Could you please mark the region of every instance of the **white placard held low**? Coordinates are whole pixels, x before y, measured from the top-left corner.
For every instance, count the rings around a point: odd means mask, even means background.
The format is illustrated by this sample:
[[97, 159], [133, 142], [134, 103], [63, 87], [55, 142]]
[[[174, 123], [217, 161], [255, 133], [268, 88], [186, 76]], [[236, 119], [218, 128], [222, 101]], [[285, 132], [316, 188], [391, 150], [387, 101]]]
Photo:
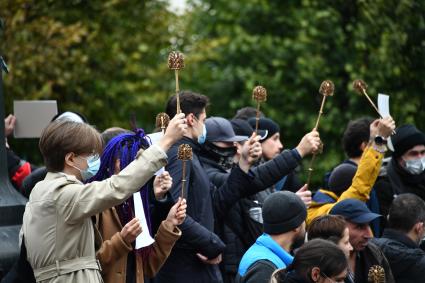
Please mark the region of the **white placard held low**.
[[[146, 135], [150, 138], [151, 142], [151, 145], [155, 144], [160, 140], [163, 135], [162, 130], [161, 132], [153, 133]], [[158, 170], [155, 174], [155, 176], [157, 176], [161, 175], [165, 170], [163, 166], [162, 168]]]
[[133, 194], [134, 209], [135, 213], [135, 217], [139, 219], [142, 227], [142, 232], [136, 239], [136, 243], [135, 248], [138, 249], [148, 246], [155, 242], [155, 241], [151, 236], [148, 228], [147, 223], [140, 192], [138, 192]]

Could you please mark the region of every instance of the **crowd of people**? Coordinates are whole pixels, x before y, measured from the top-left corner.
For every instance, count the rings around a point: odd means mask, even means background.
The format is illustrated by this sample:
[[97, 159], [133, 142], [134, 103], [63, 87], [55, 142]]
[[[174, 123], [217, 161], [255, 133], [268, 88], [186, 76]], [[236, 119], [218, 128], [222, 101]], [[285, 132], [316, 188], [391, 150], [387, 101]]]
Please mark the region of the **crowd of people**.
[[[316, 129], [304, 134], [294, 148], [284, 148], [281, 141], [283, 134], [277, 122], [249, 107], [240, 109], [232, 119], [207, 116], [208, 96], [184, 90], [179, 95], [181, 114], [177, 110], [177, 99], [175, 95], [168, 100], [165, 111], [172, 119], [159, 141], [153, 142], [143, 129], [121, 129], [113, 126], [100, 134], [80, 113], [68, 112], [57, 115], [44, 130], [39, 141], [39, 148], [44, 160], [44, 167], [37, 167], [22, 159], [7, 145], [9, 177], [16, 189], [28, 198], [20, 236], [21, 255], [11, 271], [3, 278], [3, 282], [94, 282], [151, 283], [221, 282], [225, 283], [338, 282], [422, 282], [425, 277], [425, 250], [421, 244], [425, 234], [425, 134], [413, 125], [408, 124], [397, 127], [391, 117], [376, 119], [364, 117], [349, 122], [342, 137], [342, 146], [347, 158], [326, 173], [321, 189], [310, 188], [300, 180], [297, 173], [303, 159], [321, 149], [320, 135]], [[179, 151], [184, 144], [192, 149], [191, 158], [183, 165]], [[11, 115], [5, 118], [6, 137], [13, 131], [15, 118]], [[142, 234], [145, 242], [139, 245]]]

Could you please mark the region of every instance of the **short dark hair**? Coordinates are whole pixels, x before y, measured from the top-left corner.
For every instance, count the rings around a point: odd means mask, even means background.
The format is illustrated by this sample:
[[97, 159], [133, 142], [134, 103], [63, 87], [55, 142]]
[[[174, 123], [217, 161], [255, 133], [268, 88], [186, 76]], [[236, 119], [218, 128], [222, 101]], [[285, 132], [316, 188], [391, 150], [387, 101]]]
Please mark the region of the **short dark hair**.
[[307, 281], [311, 280], [311, 271], [314, 267], [318, 267], [323, 274], [329, 277], [338, 275], [346, 269], [347, 269], [348, 265], [347, 259], [343, 251], [335, 244], [329, 241], [321, 239], [314, 239], [304, 244], [295, 254], [293, 262], [288, 266], [287, 271], [294, 271], [305, 280]]
[[84, 154], [95, 153], [99, 154], [102, 152], [103, 144], [101, 136], [95, 128], [87, 124], [66, 120], [55, 120], [48, 125], [43, 131], [39, 143], [39, 147], [44, 159], [46, 167], [49, 172], [59, 172], [63, 170], [66, 153], [74, 152], [76, 154]]
[[407, 194], [402, 194], [396, 197], [393, 201], [389, 210], [388, 221], [388, 228], [390, 228], [404, 232], [409, 232], [417, 222], [425, 222], [425, 202], [420, 198], [416, 195], [409, 193]]
[[345, 131], [342, 138], [342, 142], [343, 148], [345, 152], [349, 158], [354, 158], [362, 156], [362, 151], [360, 147], [363, 142], [368, 142], [370, 138], [370, 125], [373, 121], [373, 119], [369, 117], [364, 117], [349, 122]]
[[339, 215], [324, 215], [314, 219], [309, 225], [307, 234], [308, 236], [308, 241], [313, 239], [318, 238], [331, 241], [336, 244], [343, 238], [345, 229], [347, 228], [347, 223], [343, 217]]
[[131, 133], [131, 131], [118, 127], [112, 127], [105, 130], [101, 133], [101, 135], [103, 142], [104, 146], [106, 146], [110, 140], [116, 136], [117, 136], [124, 133]]
[[[256, 108], [252, 107], [245, 107], [238, 109], [233, 119], [237, 119], [248, 120], [251, 118], [255, 118], [256, 116]], [[263, 117], [265, 117], [263, 113], [261, 111], [260, 113], [260, 118]]]
[[[202, 112], [209, 104], [209, 100], [207, 96], [197, 93], [190, 91], [183, 91], [179, 93], [180, 106], [182, 111], [187, 115], [191, 113], [195, 115], [198, 119]], [[177, 109], [177, 102], [176, 95], [172, 95], [174, 96], [170, 97], [167, 103], [165, 112], [172, 118], [176, 115]]]

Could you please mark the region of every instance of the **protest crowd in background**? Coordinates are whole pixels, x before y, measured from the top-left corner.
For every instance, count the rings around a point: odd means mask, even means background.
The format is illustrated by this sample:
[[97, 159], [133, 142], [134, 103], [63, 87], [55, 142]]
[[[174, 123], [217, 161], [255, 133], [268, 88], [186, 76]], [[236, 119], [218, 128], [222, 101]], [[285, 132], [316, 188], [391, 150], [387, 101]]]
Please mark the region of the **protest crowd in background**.
[[[349, 122], [342, 138], [342, 145], [347, 157], [326, 174], [322, 188], [314, 190], [297, 175], [302, 160], [319, 154], [322, 143], [318, 129], [300, 135], [298, 144], [292, 147], [282, 145], [283, 132], [278, 123], [254, 108], [248, 107], [239, 110], [234, 117], [208, 117], [210, 103], [207, 96], [190, 91], [182, 91], [169, 99], [163, 110], [170, 119], [167, 126], [151, 137], [141, 128], [127, 129], [112, 126], [101, 133], [80, 114], [69, 111], [57, 115], [44, 129], [39, 140], [39, 148], [44, 160], [44, 166], [36, 166], [24, 160], [7, 143], [7, 157], [10, 180], [18, 192], [29, 198], [23, 218], [20, 259], [4, 277], [4, 282], [315, 282], [416, 282], [425, 275], [425, 252], [420, 245], [425, 234], [425, 134], [413, 125], [407, 124], [396, 127], [393, 118], [359, 118]], [[5, 117], [5, 133], [9, 140], [17, 119], [12, 115]], [[388, 142], [392, 148], [385, 160]]]

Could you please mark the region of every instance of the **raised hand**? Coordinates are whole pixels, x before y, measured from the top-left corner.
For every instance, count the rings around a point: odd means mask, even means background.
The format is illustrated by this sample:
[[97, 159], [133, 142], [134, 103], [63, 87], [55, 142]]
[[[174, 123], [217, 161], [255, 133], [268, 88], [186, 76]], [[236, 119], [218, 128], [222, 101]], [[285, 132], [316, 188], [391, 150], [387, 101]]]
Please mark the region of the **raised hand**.
[[134, 218], [124, 226], [120, 232], [121, 236], [128, 245], [130, 245], [134, 242], [138, 235], [142, 233], [142, 229], [139, 218]]
[[169, 171], [164, 171], [162, 174], [155, 177], [153, 185], [155, 198], [158, 200], [163, 199], [167, 191], [171, 188], [172, 184], [172, 178], [168, 172]]
[[318, 132], [314, 129], [312, 131], [308, 133], [302, 138], [300, 142], [296, 148], [301, 157], [305, 157], [307, 155], [315, 153], [320, 149], [321, 143], [320, 137]]
[[179, 197], [178, 201], [176, 202], [170, 210], [167, 217], [165, 221], [170, 224], [174, 227], [181, 225], [186, 217], [186, 209], [187, 207], [186, 200]]
[[181, 114], [177, 114], [171, 119], [164, 135], [161, 139], [158, 144], [164, 151], [167, 151], [171, 145], [172, 145], [183, 137], [186, 133], [187, 127], [185, 115], [184, 113], [179, 113]]
[[10, 114], [4, 119], [5, 123], [5, 137], [9, 136], [13, 131], [16, 123], [16, 117], [14, 115]]
[[253, 164], [260, 158], [262, 154], [262, 150], [261, 145], [259, 141], [260, 140], [260, 136], [259, 136], [254, 133], [253, 133], [249, 140], [245, 142], [242, 148], [241, 157], [239, 161], [239, 166], [243, 171], [248, 172], [248, 171]]
[[384, 138], [388, 138], [394, 131], [396, 126], [395, 127], [395, 122], [390, 116], [379, 120], [378, 127], [378, 135], [380, 135], [384, 137]]
[[301, 198], [301, 199], [307, 207], [309, 207], [311, 203], [312, 199], [312, 194], [310, 190], [308, 190], [308, 186], [306, 183], [304, 186], [299, 189], [296, 193], [297, 196]]

